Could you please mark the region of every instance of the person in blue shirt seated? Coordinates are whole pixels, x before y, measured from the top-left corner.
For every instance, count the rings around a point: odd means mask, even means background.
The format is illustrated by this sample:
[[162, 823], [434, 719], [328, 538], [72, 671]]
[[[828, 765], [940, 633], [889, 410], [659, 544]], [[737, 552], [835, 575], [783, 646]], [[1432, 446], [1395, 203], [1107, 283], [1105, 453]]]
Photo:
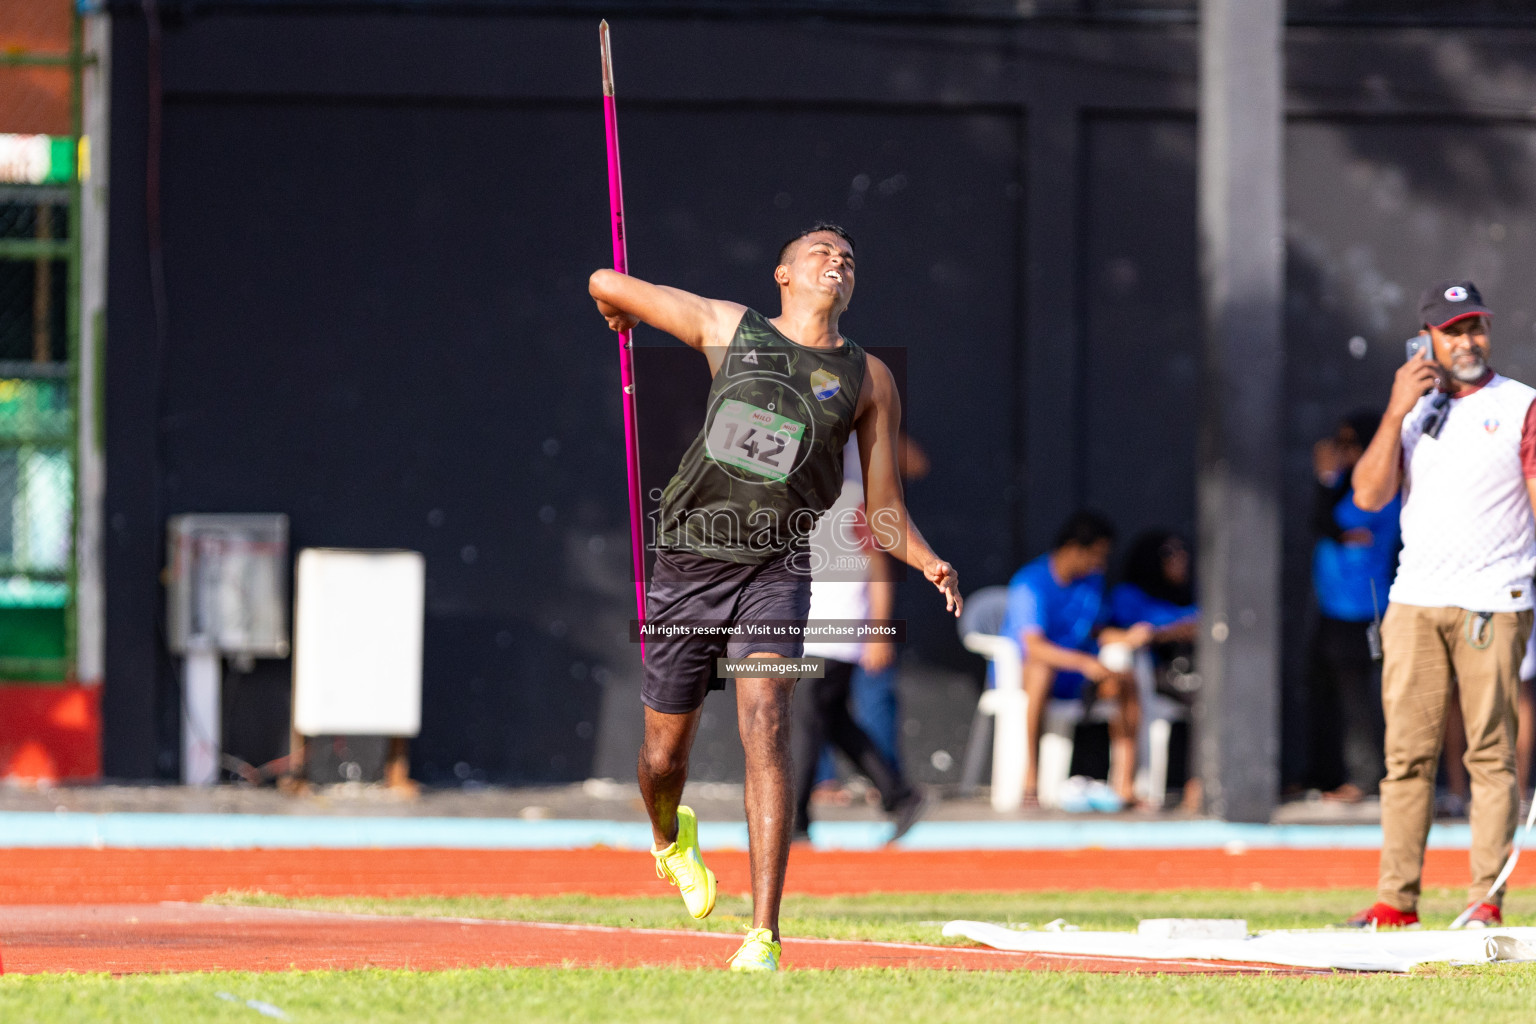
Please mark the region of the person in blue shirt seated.
[[[1193, 562], [1188, 545], [1179, 534], [1161, 528], [1141, 533], [1132, 543], [1122, 568], [1121, 582], [1110, 591], [1110, 625], [1127, 628], [1144, 621], [1154, 628], [1149, 646], [1157, 691], [1188, 706], [1201, 679], [1193, 672], [1194, 646], [1199, 623], [1193, 590]], [[1203, 795], [1200, 780], [1191, 769], [1186, 776], [1181, 804], [1186, 811], [1199, 811]], [[1196, 745], [1191, 741], [1186, 747], [1193, 753]]]
[[1360, 410], [1340, 420], [1333, 435], [1314, 446], [1315, 489], [1311, 525], [1314, 541], [1312, 575], [1319, 615], [1309, 656], [1308, 676], [1311, 729], [1307, 787], [1323, 790], [1325, 798], [1353, 804], [1377, 792], [1384, 770], [1384, 735], [1380, 675], [1366, 632], [1385, 608], [1400, 543], [1401, 496], [1395, 496], [1378, 511], [1368, 512], [1355, 505], [1350, 479], [1352, 469], [1373, 437], [1381, 416], [1377, 410]]
[[1123, 567], [1122, 580], [1110, 593], [1110, 624], [1124, 629], [1145, 621], [1154, 628], [1151, 647], [1159, 680], [1159, 688], [1170, 690], [1173, 696], [1183, 696], [1178, 684], [1165, 684], [1163, 677], [1171, 671], [1186, 675], [1190, 673], [1193, 645], [1198, 628], [1198, 611], [1193, 594], [1193, 574], [1191, 553], [1183, 538], [1171, 531], [1159, 529], [1142, 533], [1132, 542]]
[[1099, 514], [1085, 510], [1073, 514], [1061, 529], [1050, 551], [1018, 570], [1011, 579], [1002, 634], [1016, 639], [1021, 646], [1030, 744], [1025, 783], [1025, 800], [1036, 799], [1039, 745], [1047, 699], [1115, 700], [1119, 712], [1110, 723], [1112, 776], [1109, 783], [1122, 802], [1131, 803], [1140, 711], [1134, 682], [1126, 666], [1114, 671], [1099, 659], [1100, 644], [1121, 643], [1135, 650], [1152, 639], [1153, 626], [1141, 621], [1126, 630], [1110, 626], [1104, 576], [1114, 539], [1114, 527]]

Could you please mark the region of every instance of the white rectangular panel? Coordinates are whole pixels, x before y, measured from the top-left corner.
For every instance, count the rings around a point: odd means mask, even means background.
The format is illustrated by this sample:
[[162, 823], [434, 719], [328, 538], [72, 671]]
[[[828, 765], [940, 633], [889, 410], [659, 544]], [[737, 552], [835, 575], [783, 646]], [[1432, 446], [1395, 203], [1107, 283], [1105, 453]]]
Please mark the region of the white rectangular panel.
[[420, 552], [376, 551], [312, 548], [301, 551], [297, 559], [294, 667], [294, 727], [301, 735], [359, 735], [417, 736], [420, 728], [425, 562]]

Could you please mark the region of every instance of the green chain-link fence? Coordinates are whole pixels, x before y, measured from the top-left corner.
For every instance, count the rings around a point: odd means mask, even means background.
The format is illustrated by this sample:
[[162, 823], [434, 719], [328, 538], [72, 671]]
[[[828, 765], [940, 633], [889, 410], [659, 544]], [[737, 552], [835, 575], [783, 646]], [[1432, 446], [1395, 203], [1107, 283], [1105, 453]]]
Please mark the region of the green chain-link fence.
[[71, 0], [0, 0], [0, 680], [60, 681], [72, 675], [75, 489], [75, 356], [78, 327], [78, 181], [75, 171], [80, 129], [81, 28]]

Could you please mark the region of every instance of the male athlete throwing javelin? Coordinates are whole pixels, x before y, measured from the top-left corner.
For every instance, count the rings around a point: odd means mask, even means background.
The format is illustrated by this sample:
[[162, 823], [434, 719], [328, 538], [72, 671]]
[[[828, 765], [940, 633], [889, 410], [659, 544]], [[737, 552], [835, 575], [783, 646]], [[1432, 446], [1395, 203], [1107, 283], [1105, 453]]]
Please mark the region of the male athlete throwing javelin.
[[[941, 592], [955, 615], [962, 609], [956, 571], [932, 552], [907, 514], [897, 467], [900, 402], [889, 367], [840, 334], [839, 321], [854, 292], [854, 243], [845, 230], [820, 223], [783, 246], [774, 273], [782, 310], [774, 320], [736, 303], [705, 298], [603, 269], [592, 275], [588, 289], [611, 328], [623, 332], [644, 321], [705, 354], [713, 378], [704, 425], [662, 495], [655, 566], [647, 600], [647, 622], [805, 622], [811, 579], [806, 540], [816, 520], [838, 497], [843, 479], [841, 452], [850, 433], [856, 431], [864, 475], [867, 515], [877, 545], [921, 571]], [[703, 699], [714, 683], [716, 657], [775, 659], [800, 657], [802, 638], [737, 637], [648, 644], [643, 680], [645, 735], [638, 761], [639, 786], [653, 825], [657, 873], [676, 884], [692, 917], [704, 919], [714, 907], [716, 884], [699, 851], [696, 816], [680, 802]], [[753, 894], [753, 927], [729, 964], [734, 971], [776, 971], [780, 954], [778, 919], [793, 820], [790, 711], [795, 678], [775, 675], [765, 662], [763, 675], [737, 678], [738, 725], [746, 757], [745, 797]]]

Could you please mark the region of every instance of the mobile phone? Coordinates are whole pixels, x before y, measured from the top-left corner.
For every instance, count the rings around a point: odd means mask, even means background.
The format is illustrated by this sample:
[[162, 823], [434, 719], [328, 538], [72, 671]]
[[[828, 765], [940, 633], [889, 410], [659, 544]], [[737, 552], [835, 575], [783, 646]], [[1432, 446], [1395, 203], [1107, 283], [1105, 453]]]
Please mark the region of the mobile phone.
[[1433, 359], [1432, 349], [1429, 344], [1430, 339], [1425, 335], [1420, 334], [1412, 337], [1405, 342], [1406, 358], [1410, 360], [1420, 355], [1427, 360]]

